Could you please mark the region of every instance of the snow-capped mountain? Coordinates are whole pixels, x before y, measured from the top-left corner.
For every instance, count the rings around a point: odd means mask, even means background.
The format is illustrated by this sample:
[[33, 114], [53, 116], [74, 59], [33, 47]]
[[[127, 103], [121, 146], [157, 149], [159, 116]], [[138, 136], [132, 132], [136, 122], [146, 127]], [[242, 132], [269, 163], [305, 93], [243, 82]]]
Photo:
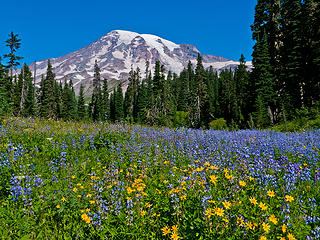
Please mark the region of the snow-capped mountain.
[[[141, 34], [133, 32], [120, 30], [116, 30], [111, 32], [89, 45], [69, 54], [56, 58], [50, 58], [57, 81], [62, 81], [66, 78], [67, 80], [72, 79], [77, 92], [82, 82], [85, 86], [85, 89], [90, 92], [90, 87], [93, 77], [94, 64], [96, 59], [101, 70], [101, 74], [102, 78], [107, 78], [110, 86], [114, 85], [116, 81], [120, 80], [124, 82], [125, 89], [129, 72], [133, 66], [134, 70], [139, 66], [141, 74], [144, 76], [146, 67], [146, 61], [150, 62], [150, 70], [154, 70], [155, 61], [158, 60], [164, 65], [166, 70], [179, 73], [187, 66], [189, 59], [195, 66], [199, 50], [195, 46], [184, 44], [177, 44], [154, 35], [146, 34]], [[219, 71], [226, 68], [235, 68], [239, 62], [216, 56], [202, 54], [204, 68], [212, 66], [215, 70]], [[46, 75], [47, 63], [48, 59], [30, 64], [30, 69], [34, 71], [36, 63], [36, 83], [40, 81], [42, 75]], [[251, 62], [247, 62], [248, 66], [251, 67]]]

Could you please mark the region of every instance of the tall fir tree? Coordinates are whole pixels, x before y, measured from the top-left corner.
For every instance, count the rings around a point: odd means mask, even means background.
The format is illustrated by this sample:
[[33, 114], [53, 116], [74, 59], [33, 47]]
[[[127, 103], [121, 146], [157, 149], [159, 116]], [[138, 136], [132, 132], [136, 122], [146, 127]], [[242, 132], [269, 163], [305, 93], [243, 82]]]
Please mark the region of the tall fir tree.
[[85, 105], [84, 92], [84, 87], [82, 83], [80, 86], [80, 88], [78, 101], [77, 108], [77, 115], [79, 120], [84, 120], [86, 115]]
[[124, 117], [123, 102], [123, 97], [122, 84], [121, 81], [117, 87], [116, 91], [114, 93], [114, 117], [115, 121], [122, 121]]
[[109, 95], [108, 82], [106, 78], [104, 78], [103, 83], [102, 93], [103, 101], [103, 120], [107, 121], [110, 120], [110, 108]]
[[32, 73], [27, 65], [25, 64], [23, 68], [24, 76], [24, 88], [25, 88], [24, 92], [25, 92], [22, 110], [23, 116], [33, 116], [35, 113], [35, 104], [34, 89]]
[[11, 80], [13, 77], [13, 69], [18, 66], [20, 65], [19, 60], [20, 60], [24, 57], [18, 56], [14, 53], [20, 48], [21, 44], [21, 39], [18, 38], [18, 34], [14, 34], [12, 31], [9, 35], [9, 39], [5, 41], [7, 47], [8, 46], [10, 49], [10, 53], [4, 55], [5, 58], [8, 58], [8, 64], [7, 66], [10, 70], [10, 74]]
[[91, 102], [90, 106], [91, 114], [93, 121], [95, 121], [99, 120], [100, 116], [101, 116], [99, 104], [100, 101], [99, 97], [101, 93], [100, 80], [101, 80], [100, 73], [100, 69], [98, 65], [97, 61], [95, 61], [94, 72], [93, 86], [93, 90]]
[[57, 107], [54, 94], [55, 92], [55, 76], [52, 70], [52, 66], [50, 60], [48, 60], [47, 74], [43, 81], [43, 85], [41, 91], [42, 91], [41, 95], [40, 114], [41, 117], [53, 119], [56, 118], [56, 113]]
[[289, 98], [285, 100], [288, 101], [291, 108], [286, 110], [291, 113], [296, 109], [301, 108], [304, 104], [303, 99], [304, 91], [304, 87], [303, 83], [305, 82], [303, 71], [304, 66], [303, 61], [302, 20], [302, 4], [300, 0], [283, 0], [282, 7], [282, 26], [281, 30], [282, 32], [282, 45], [281, 49], [282, 63], [283, 67], [281, 72], [284, 84], [284, 88], [285, 92]]

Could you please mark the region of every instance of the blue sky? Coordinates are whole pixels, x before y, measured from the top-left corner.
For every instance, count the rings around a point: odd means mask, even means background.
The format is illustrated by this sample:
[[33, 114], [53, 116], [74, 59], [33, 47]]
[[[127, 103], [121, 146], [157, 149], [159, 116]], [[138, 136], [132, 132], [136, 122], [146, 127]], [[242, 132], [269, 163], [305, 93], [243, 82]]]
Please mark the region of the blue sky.
[[87, 45], [113, 30], [125, 30], [153, 34], [179, 44], [183, 43], [195, 45], [201, 53], [215, 55], [237, 60], [242, 52], [247, 60], [251, 60], [253, 42], [251, 38], [250, 26], [253, 22], [254, 8], [257, 0], [205, 0], [185, 1], [165, 0], [157, 1], [133, 0], [129, 1], [125, 0], [92, 0], [88, 1], [62, 0], [43, 1], [35, 0], [28, 1], [23, 0], [5, 1], [1, 2], [0, 27], [0, 56], [9, 51], [4, 43], [11, 31], [18, 33], [22, 41], [22, 45], [18, 52], [24, 59], [23, 61], [29, 64], [35, 60], [42, 60], [48, 58], [61, 56], [67, 54]]

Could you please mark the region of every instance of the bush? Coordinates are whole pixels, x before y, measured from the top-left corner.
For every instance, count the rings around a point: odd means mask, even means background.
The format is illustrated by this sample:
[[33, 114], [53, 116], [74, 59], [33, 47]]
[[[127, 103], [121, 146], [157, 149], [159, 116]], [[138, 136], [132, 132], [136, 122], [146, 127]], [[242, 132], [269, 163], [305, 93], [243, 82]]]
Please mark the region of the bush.
[[210, 129], [217, 130], [222, 130], [227, 128], [226, 120], [222, 118], [220, 118], [215, 120], [214, 120], [209, 123]]

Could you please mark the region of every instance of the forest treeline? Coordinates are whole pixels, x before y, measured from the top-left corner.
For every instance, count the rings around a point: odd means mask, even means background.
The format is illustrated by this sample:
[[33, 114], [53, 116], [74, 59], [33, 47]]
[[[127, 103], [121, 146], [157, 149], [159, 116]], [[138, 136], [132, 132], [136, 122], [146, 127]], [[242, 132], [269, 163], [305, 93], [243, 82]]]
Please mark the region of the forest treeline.
[[120, 121], [143, 124], [166, 126], [182, 126], [196, 128], [264, 128], [292, 120], [300, 116], [311, 118], [319, 118], [320, 86], [320, 3], [315, 0], [271, 0], [267, 1], [259, 0], [256, 6], [254, 22], [251, 27], [255, 44], [253, 48], [252, 71], [247, 69], [244, 56], [240, 56], [240, 64], [235, 70], [227, 69], [219, 73], [210, 68], [204, 69], [200, 53], [195, 67], [189, 62], [188, 67], [178, 74], [168, 72], [160, 62], [156, 61], [154, 71], [149, 70], [149, 63], [146, 64], [146, 69], [132, 69], [129, 74], [128, 84], [125, 94], [121, 83], [109, 89], [107, 79], [101, 79], [99, 65], [95, 63], [91, 97], [87, 100], [84, 95], [84, 86], [81, 85], [79, 96], [75, 95], [72, 81], [57, 82], [49, 60], [46, 74], [37, 88], [28, 65], [24, 65], [18, 75], [14, 75], [14, 71], [22, 57], [16, 55], [21, 43], [17, 34], [11, 33], [6, 43], [10, 50], [3, 58], [7, 60], [5, 64], [0, 64], [0, 114], [11, 114], [17, 116], [28, 116], [67, 120]]

